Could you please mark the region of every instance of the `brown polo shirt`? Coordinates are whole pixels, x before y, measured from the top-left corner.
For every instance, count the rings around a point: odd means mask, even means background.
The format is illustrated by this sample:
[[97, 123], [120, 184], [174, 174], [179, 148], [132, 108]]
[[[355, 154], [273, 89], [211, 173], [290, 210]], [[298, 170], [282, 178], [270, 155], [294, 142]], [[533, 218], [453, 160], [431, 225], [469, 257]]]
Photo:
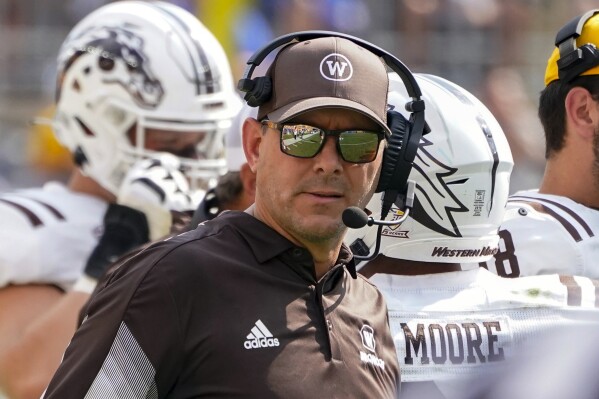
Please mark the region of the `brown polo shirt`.
[[387, 309], [382, 295], [368, 280], [355, 274], [354, 263], [348, 250], [344, 247], [335, 266], [319, 280], [315, 279], [312, 256], [304, 249], [297, 247], [251, 215], [241, 212], [227, 212], [191, 231], [152, 246], [126, 262], [110, 278], [89, 304], [87, 318], [75, 335], [46, 393], [45, 398], [299, 398], [393, 398], [398, 390], [399, 370], [394, 344], [388, 328]]

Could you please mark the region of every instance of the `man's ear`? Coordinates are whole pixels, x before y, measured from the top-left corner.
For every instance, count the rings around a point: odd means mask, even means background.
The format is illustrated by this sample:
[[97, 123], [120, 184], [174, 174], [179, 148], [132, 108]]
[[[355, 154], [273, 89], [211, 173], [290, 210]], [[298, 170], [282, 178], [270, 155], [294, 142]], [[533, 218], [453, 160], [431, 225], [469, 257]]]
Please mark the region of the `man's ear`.
[[256, 175], [250, 168], [247, 162], [241, 165], [240, 172], [240, 178], [243, 185], [244, 192], [247, 196], [253, 200], [255, 196], [256, 186]]
[[566, 122], [568, 126], [572, 127], [572, 131], [576, 132], [582, 138], [593, 138], [596, 128], [599, 124], [599, 104], [594, 99], [591, 93], [586, 89], [582, 87], [573, 87], [568, 93], [565, 99], [566, 118]]
[[262, 138], [262, 130], [261, 125], [255, 118], [246, 118], [242, 127], [242, 131], [243, 147], [247, 162], [252, 172], [256, 173], [256, 166], [259, 160], [259, 149]]

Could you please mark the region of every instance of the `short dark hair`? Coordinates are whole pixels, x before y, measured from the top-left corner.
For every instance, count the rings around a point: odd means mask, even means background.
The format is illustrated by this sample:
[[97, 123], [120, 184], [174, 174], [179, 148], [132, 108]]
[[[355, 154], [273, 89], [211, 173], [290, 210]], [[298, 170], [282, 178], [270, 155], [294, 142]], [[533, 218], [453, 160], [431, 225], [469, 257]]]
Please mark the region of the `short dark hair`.
[[546, 159], [550, 158], [553, 154], [560, 151], [563, 147], [565, 140], [566, 117], [565, 116], [565, 99], [570, 90], [575, 87], [582, 87], [588, 90], [596, 101], [599, 100], [599, 76], [595, 75], [589, 75], [587, 76], [579, 76], [569, 83], [563, 83], [559, 80], [551, 82], [540, 94], [538, 113], [539, 118], [544, 128], [546, 142], [545, 155]]
[[218, 203], [222, 205], [234, 201], [236, 201], [239, 197], [243, 190], [243, 183], [241, 180], [240, 171], [230, 171], [218, 178], [217, 186], [213, 189], [218, 200]]

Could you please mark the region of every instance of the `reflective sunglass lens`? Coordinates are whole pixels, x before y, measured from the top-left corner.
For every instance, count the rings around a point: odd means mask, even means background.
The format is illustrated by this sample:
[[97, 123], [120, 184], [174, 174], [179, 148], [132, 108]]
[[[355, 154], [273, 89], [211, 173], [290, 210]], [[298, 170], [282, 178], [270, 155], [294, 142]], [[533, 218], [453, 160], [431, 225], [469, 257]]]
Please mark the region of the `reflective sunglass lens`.
[[285, 153], [296, 157], [307, 158], [314, 157], [318, 152], [324, 140], [325, 135], [323, 131], [314, 127], [306, 125], [284, 125], [282, 131], [281, 144], [282, 142], [281, 148]]
[[281, 128], [281, 150], [285, 153], [294, 157], [307, 158], [313, 157], [320, 151], [327, 135], [334, 136], [337, 141], [337, 146], [344, 161], [354, 163], [365, 163], [373, 161], [376, 157], [379, 143], [381, 139], [381, 134], [371, 131], [354, 130], [340, 131], [328, 131], [308, 125], [297, 124], [293, 125], [283, 125]]
[[375, 132], [363, 131], [348, 131], [340, 133], [339, 137], [339, 146], [341, 154], [344, 160], [348, 162], [359, 163], [364, 163], [373, 161], [376, 157], [379, 143], [379, 134]]

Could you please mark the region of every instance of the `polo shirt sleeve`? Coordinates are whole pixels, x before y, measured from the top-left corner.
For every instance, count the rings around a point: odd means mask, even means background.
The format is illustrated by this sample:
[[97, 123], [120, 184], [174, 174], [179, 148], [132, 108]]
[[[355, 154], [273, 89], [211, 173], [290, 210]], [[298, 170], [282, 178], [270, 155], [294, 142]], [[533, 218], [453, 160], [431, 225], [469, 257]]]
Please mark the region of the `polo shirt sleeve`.
[[51, 381], [43, 398], [116, 398], [120, 399], [145, 397], [150, 398], [164, 397], [174, 383], [180, 370], [183, 350], [183, 342], [177, 309], [165, 271], [169, 269], [169, 258], [160, 244], [145, 251], [123, 264], [104, 288], [93, 297], [89, 305], [86, 318], [75, 334], [65, 353], [62, 363]]

